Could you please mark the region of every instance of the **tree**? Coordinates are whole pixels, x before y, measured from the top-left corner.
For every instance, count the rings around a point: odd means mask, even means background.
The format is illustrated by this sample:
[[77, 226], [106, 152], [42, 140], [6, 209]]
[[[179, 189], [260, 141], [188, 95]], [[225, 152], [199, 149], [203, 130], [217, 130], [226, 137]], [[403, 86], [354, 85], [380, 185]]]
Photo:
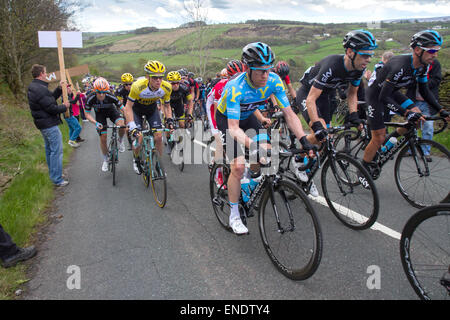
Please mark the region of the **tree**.
[[196, 65], [194, 64], [195, 73], [203, 76], [205, 74], [209, 58], [210, 58], [210, 53], [207, 47], [207, 41], [206, 36], [209, 29], [207, 22], [208, 11], [206, 8], [206, 0], [193, 0], [189, 1], [183, 1], [183, 5], [186, 12], [190, 21], [186, 24], [196, 29], [193, 33], [194, 37], [191, 47], [191, 54], [197, 57]]
[[69, 7], [75, 3], [62, 0], [0, 0], [0, 73], [14, 95], [17, 97], [23, 96], [25, 92], [25, 88], [24, 81], [27, 77], [33, 63], [45, 64], [48, 50], [39, 49], [37, 31], [42, 31], [46, 30], [51, 31], [67, 29], [69, 16], [73, 15], [69, 12]]

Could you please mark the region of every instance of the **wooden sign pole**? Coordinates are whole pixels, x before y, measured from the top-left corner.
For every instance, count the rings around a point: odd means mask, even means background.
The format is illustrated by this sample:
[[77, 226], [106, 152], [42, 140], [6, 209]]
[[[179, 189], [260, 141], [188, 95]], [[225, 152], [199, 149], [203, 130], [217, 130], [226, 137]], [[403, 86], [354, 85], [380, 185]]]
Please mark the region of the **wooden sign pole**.
[[68, 81], [72, 88], [72, 90], [76, 89], [73, 87], [73, 83], [71, 78], [70, 73], [68, 69], [64, 70], [66, 71], [66, 76]]
[[[68, 100], [68, 95], [66, 83], [66, 76], [64, 59], [62, 43], [61, 32], [57, 30], [56, 35], [57, 36], [58, 52], [59, 62], [61, 74], [61, 80], [63, 83], [62, 87], [63, 97], [63, 102], [69, 101]], [[66, 118], [70, 116], [70, 112], [68, 108], [65, 114]]]

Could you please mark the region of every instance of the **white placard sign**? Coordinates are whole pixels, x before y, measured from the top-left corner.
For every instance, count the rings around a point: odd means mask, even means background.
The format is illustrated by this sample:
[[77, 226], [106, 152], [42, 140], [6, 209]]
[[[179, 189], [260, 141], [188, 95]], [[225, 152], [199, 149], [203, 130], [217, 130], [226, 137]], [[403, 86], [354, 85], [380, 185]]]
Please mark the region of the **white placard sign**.
[[[61, 31], [62, 47], [65, 48], [83, 48], [82, 41], [82, 32], [75, 32]], [[39, 47], [44, 48], [57, 48], [58, 46], [57, 42], [56, 31], [38, 31]]]

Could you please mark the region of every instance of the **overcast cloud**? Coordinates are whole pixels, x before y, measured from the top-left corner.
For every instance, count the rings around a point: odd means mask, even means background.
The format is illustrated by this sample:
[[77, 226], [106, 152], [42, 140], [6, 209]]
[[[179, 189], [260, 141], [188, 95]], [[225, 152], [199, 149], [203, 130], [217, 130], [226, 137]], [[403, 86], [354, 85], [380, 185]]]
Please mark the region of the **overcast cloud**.
[[128, 30], [150, 26], [161, 28], [173, 28], [189, 21], [188, 15], [184, 8], [198, 1], [202, 2], [203, 14], [207, 14], [207, 23], [234, 23], [254, 19], [270, 19], [325, 23], [358, 22], [413, 18], [424, 18], [446, 16], [450, 16], [450, 0], [200, 0], [192, 1], [170, 0], [161, 1], [145, 0], [81, 0], [87, 8], [78, 11], [74, 18], [74, 22], [81, 31], [98, 32]]

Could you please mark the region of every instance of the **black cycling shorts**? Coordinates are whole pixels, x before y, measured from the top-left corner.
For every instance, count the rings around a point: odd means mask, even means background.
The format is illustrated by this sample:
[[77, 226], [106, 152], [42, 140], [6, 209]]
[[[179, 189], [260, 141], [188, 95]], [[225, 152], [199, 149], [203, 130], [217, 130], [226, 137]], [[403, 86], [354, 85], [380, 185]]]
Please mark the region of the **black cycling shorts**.
[[[222, 135], [222, 140], [225, 142], [224, 149], [228, 158], [228, 159], [232, 160], [238, 157], [245, 155], [244, 147], [237, 142], [229, 133], [228, 126], [228, 118], [218, 111], [216, 111], [216, 119], [217, 127], [220, 131]], [[246, 135], [255, 140], [259, 143], [269, 142], [266, 130], [263, 127], [254, 114], [251, 114], [247, 119], [239, 121], [239, 127], [244, 131]]]
[[103, 129], [97, 129], [98, 134], [100, 135], [108, 133], [106, 128], [108, 124], [107, 122], [107, 118], [109, 118], [111, 122], [115, 123], [116, 125], [118, 120], [124, 120], [124, 118], [122, 114], [114, 107], [112, 108], [97, 109], [95, 112], [96, 117], [96, 121], [102, 124], [103, 125]]
[[160, 115], [158, 110], [157, 107], [151, 108], [150, 106], [148, 109], [140, 108], [133, 108], [133, 114], [135, 123], [138, 128], [138, 129], [142, 130], [142, 116], [145, 116], [151, 128], [157, 129], [161, 129], [162, 128], [162, 124]]

